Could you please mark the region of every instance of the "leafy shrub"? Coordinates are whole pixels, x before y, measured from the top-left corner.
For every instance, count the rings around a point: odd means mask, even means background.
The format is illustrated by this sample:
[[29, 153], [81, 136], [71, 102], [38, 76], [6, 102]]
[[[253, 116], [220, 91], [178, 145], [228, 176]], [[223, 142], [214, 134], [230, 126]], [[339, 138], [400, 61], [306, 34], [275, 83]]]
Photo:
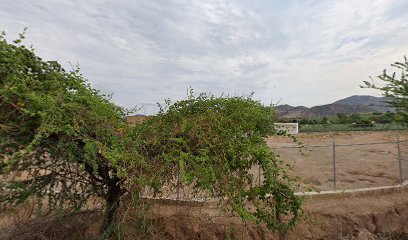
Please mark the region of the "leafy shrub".
[[[77, 69], [68, 72], [56, 62], [43, 60], [35, 55], [34, 50], [21, 45], [24, 36], [9, 44], [2, 34], [0, 38], [0, 106], [0, 203], [2, 208], [19, 205], [30, 199], [37, 200], [39, 210], [45, 202], [50, 211], [60, 208], [80, 210], [90, 198], [98, 197], [105, 201], [106, 210], [102, 230], [107, 231], [117, 219], [117, 210], [123, 198], [134, 199], [133, 203], [138, 205], [145, 189], [153, 189], [155, 193], [159, 192], [163, 184], [172, 180], [180, 170], [182, 181], [197, 190], [205, 191], [211, 196], [225, 201], [228, 207], [244, 219], [264, 223], [275, 231], [284, 232], [293, 227], [301, 213], [301, 201], [293, 192], [292, 187], [295, 181], [287, 175], [287, 167], [267, 145], [264, 138], [267, 134], [276, 134], [273, 124], [275, 117], [273, 109], [255, 101], [250, 97], [218, 97], [202, 94], [196, 97], [191, 93], [187, 100], [172, 103], [168, 100], [159, 114], [133, 126], [126, 123], [125, 118], [126, 111], [110, 102], [109, 98], [91, 87]], [[251, 168], [257, 165], [262, 167], [264, 179], [260, 187], [255, 184]]]
[[386, 102], [396, 109], [395, 121], [396, 120], [403, 123], [408, 124], [408, 60], [405, 56], [403, 62], [396, 62], [391, 65], [394, 69], [400, 73], [398, 76], [396, 72], [390, 73], [384, 69], [382, 74], [376, 77], [381, 81], [380, 85], [376, 84], [372, 78], [372, 82], [364, 81], [364, 86], [361, 87], [377, 89], [381, 91], [385, 97], [389, 97], [389, 101]]
[[[276, 134], [273, 123], [275, 118], [275, 113], [271, 107], [266, 107], [249, 97], [217, 97], [205, 94], [195, 96], [192, 92], [188, 99], [172, 103], [168, 100], [157, 116], [151, 117], [146, 122], [135, 126], [135, 133], [141, 141], [142, 155], [151, 161], [157, 162], [162, 166], [167, 165], [160, 174], [168, 174], [168, 181], [180, 170], [181, 178], [184, 184], [192, 186], [196, 190], [205, 191], [208, 195], [225, 201], [230, 209], [246, 220], [264, 223], [273, 230], [280, 232], [285, 232], [294, 226], [300, 215], [301, 200], [293, 193], [292, 186], [296, 181], [288, 176], [286, 166], [278, 158], [267, 145], [264, 138], [267, 134]], [[251, 168], [257, 165], [261, 166], [264, 178], [260, 186], [255, 181]]]
[[123, 184], [130, 182], [126, 173], [127, 167], [140, 163], [133, 139], [129, 138], [128, 124], [124, 120], [125, 111], [111, 103], [107, 97], [91, 87], [77, 69], [69, 72], [56, 62], [43, 60], [35, 54], [33, 50], [20, 44], [24, 36], [11, 43], [7, 42], [3, 33], [0, 37], [0, 177], [0, 204], [4, 207], [20, 205], [29, 199], [37, 199], [39, 209], [45, 202], [49, 209], [66, 208], [78, 211], [91, 197], [101, 197], [106, 203], [105, 230], [113, 220], [121, 196], [128, 190]]

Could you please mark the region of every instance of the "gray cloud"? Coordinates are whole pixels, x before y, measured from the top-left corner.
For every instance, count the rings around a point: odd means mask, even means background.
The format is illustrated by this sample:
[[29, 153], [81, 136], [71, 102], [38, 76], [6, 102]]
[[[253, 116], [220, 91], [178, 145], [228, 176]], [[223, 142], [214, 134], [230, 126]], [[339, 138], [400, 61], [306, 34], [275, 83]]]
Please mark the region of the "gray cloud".
[[303, 105], [323, 104], [353, 94], [372, 94], [371, 90], [361, 89], [357, 86], [370, 75], [375, 75], [408, 52], [408, 28], [404, 27], [408, 19], [406, 2], [394, 0], [387, 1], [375, 0], [343, 1], [261, 1], [226, 0], [190, 1], [175, 0], [163, 1], [60, 1], [54, 0], [28, 1], [18, 0], [12, 1], [0, 0], [0, 28], [8, 33], [10, 39], [15, 37], [25, 26], [29, 27], [27, 43], [34, 45], [39, 55], [45, 58], [58, 60], [69, 69], [69, 62], [80, 65], [84, 74], [94, 86], [106, 92], [113, 92], [114, 102], [129, 107], [143, 103], [155, 103], [168, 97], [178, 99], [185, 97], [187, 87], [191, 86], [198, 91], [209, 91], [215, 93], [237, 94], [255, 92], [255, 97], [266, 103], [275, 102]]

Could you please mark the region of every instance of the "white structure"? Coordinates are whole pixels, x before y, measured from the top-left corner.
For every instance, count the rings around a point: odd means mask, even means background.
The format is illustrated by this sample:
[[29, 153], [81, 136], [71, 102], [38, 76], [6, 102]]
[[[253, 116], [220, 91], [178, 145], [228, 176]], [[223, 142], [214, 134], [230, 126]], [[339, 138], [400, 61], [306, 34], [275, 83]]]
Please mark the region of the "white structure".
[[158, 108], [157, 104], [149, 103], [140, 103], [135, 107], [139, 108], [137, 112], [135, 113], [143, 115], [148, 116], [156, 115], [158, 112]]
[[297, 134], [299, 133], [298, 128], [298, 123], [275, 123], [275, 126], [277, 130], [282, 130], [287, 131], [288, 134]]

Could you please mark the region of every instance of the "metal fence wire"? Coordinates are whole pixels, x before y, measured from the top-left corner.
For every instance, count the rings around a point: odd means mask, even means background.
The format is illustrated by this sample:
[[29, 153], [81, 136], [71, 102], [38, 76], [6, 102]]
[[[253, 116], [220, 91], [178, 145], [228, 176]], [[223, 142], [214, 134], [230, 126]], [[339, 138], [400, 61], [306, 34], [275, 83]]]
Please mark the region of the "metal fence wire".
[[[392, 186], [400, 184], [408, 179], [408, 139], [402, 139], [398, 136], [387, 136], [380, 142], [366, 140], [359, 143], [352, 143], [346, 138], [340, 138], [336, 141], [335, 134], [319, 136], [318, 141], [321, 145], [316, 145], [305, 143], [300, 146], [290, 141], [285, 142], [277, 141], [269, 144], [273, 151], [278, 154], [279, 158], [293, 167], [289, 175], [300, 177], [302, 184], [295, 191], [299, 192], [316, 191], [342, 190], [361, 189], [366, 188]], [[164, 188], [165, 198], [184, 200], [197, 200], [208, 201], [208, 195], [204, 192], [194, 192], [192, 187], [183, 184], [178, 175]], [[261, 184], [263, 180], [263, 175], [259, 166], [253, 166], [250, 171], [254, 177], [254, 184]]]
[[273, 148], [285, 162], [292, 164], [293, 168], [292, 174], [301, 177], [304, 182], [303, 186], [297, 191], [304, 191], [310, 187], [318, 191], [331, 190], [346, 190], [397, 185], [408, 179], [408, 140], [400, 140], [399, 137], [394, 141], [343, 144], [345, 143], [336, 143], [334, 135], [329, 143], [328, 141], [321, 145], [306, 145], [302, 147], [296, 146], [275, 146]]

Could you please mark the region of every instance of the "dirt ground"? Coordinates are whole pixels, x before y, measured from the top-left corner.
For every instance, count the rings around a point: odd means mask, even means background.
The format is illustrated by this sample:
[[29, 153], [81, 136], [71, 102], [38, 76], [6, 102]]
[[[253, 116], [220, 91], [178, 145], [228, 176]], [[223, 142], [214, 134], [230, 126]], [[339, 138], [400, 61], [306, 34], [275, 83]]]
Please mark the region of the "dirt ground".
[[280, 137], [270, 137], [267, 139], [268, 145], [276, 151], [284, 161], [293, 165], [294, 169], [292, 174], [300, 177], [318, 190], [333, 190], [334, 186], [333, 161], [333, 138], [335, 142], [336, 176], [336, 188], [340, 190], [395, 185], [400, 183], [400, 177], [398, 155], [398, 144], [396, 143], [398, 134], [401, 141], [400, 146], [402, 173], [403, 179], [408, 179], [408, 131], [384, 131], [380, 132], [347, 132], [335, 133], [334, 138], [328, 133], [302, 133], [296, 136], [300, 141], [304, 147], [300, 153], [295, 143], [289, 139]]
[[[288, 239], [385, 239], [392, 236], [392, 239], [408, 239], [408, 191], [399, 192], [382, 195], [373, 195], [354, 197], [340, 195], [305, 199], [304, 205], [305, 217], [302, 221], [293, 231], [288, 234]], [[264, 227], [260, 227], [254, 224], [245, 224], [238, 218], [233, 218], [210, 205], [200, 206], [181, 206], [169, 204], [163, 204], [158, 209], [161, 216], [171, 220], [165, 222], [164, 229], [174, 239], [229, 239], [275, 239], [279, 238]]]
[[[294, 191], [300, 192], [314, 190], [320, 191], [329, 190], [334, 190], [333, 151], [333, 138], [335, 142], [336, 176], [336, 190], [341, 190], [365, 188], [397, 185], [401, 183], [399, 167], [397, 137], [400, 139], [401, 166], [402, 180], [408, 180], [408, 131], [356, 131], [354, 132], [338, 132], [332, 137], [330, 133], [302, 133], [295, 136], [300, 141], [303, 148], [299, 152], [299, 145], [295, 143], [290, 138], [273, 136], [266, 139], [267, 143], [279, 156], [285, 162], [291, 164], [293, 168], [290, 172], [291, 175], [300, 177], [306, 183]], [[191, 194], [191, 190], [187, 186], [181, 187], [177, 198], [177, 190], [173, 185], [173, 189], [169, 187], [165, 197], [175, 199], [180, 199], [189, 200], [198, 198], [205, 199], [205, 194], [198, 195]], [[256, 165], [251, 170], [254, 175], [256, 184], [258, 183], [260, 172], [262, 182], [262, 173]]]
[[[332, 196], [309, 197], [304, 201], [305, 217], [288, 236], [289, 239], [408, 239], [408, 188], [396, 192], [352, 197], [346, 194], [340, 194]], [[277, 236], [264, 227], [249, 223], [244, 223], [240, 219], [220, 210], [212, 203], [197, 203], [167, 200], [159, 200], [151, 207], [152, 211], [142, 219], [134, 217], [132, 212], [127, 212], [126, 222], [123, 227], [127, 233], [122, 239], [277, 239]], [[395, 141], [397, 132], [350, 132], [335, 134], [335, 144], [356, 144], [379, 143], [368, 145], [336, 146], [337, 188], [342, 189], [394, 185], [400, 183], [396, 147]], [[11, 213], [0, 215], [0, 239], [68, 239], [91, 239], [97, 235], [101, 212], [92, 211], [62, 218], [49, 217], [32, 221], [32, 215]], [[306, 146], [301, 155], [295, 147], [295, 144], [288, 139], [273, 137], [267, 139], [268, 145], [279, 153], [283, 160], [294, 165], [294, 169], [292, 173], [306, 179], [315, 187], [322, 190], [331, 190], [333, 186], [332, 153], [332, 139], [329, 134], [317, 133], [309, 133], [296, 136]], [[408, 142], [400, 144], [404, 176], [408, 177]], [[398, 133], [402, 141], [408, 140], [408, 131]]]
[[[394, 192], [383, 194], [372, 194], [361, 196], [350, 196], [342, 194], [331, 196], [316, 197], [305, 199], [304, 205], [305, 215], [302, 221], [287, 236], [288, 240], [309, 239], [338, 239], [342, 240], [393, 239], [408, 239], [408, 189], [404, 188]], [[121, 239], [225, 239], [235, 239], [239, 240], [250, 239], [278, 239], [276, 235], [265, 228], [252, 223], [244, 223], [238, 217], [233, 217], [210, 203], [196, 203], [165, 200], [154, 202], [151, 212], [144, 219], [134, 218], [131, 213], [127, 212], [127, 217], [122, 228], [126, 230], [126, 234], [121, 235]], [[58, 239], [74, 240], [91, 239], [97, 235], [100, 216], [100, 212], [84, 212], [73, 216], [55, 219], [51, 218], [46, 218], [21, 224], [17, 227], [3, 226], [0, 230], [0, 239], [10, 240], [31, 239], [46, 239], [51, 240]], [[151, 223], [142, 227], [141, 225], [147, 222]]]

